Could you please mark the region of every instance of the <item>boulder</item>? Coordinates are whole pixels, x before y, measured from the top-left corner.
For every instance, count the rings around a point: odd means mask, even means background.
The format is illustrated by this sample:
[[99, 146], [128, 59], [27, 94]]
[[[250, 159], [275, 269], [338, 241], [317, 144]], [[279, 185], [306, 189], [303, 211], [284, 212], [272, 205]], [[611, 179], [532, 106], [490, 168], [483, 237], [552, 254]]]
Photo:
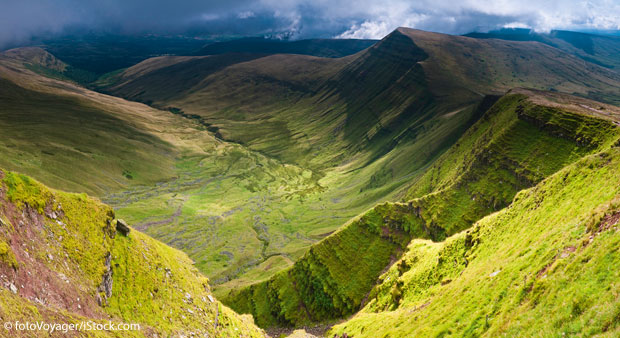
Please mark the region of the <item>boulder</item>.
[[12, 293], [17, 294], [18, 290], [16, 286], [12, 283], [9, 284], [9, 289], [10, 289]]
[[126, 236], [129, 234], [130, 230], [130, 229], [128, 225], [124, 220], [120, 219], [118, 219], [116, 223], [116, 230], [122, 234], [122, 235]]

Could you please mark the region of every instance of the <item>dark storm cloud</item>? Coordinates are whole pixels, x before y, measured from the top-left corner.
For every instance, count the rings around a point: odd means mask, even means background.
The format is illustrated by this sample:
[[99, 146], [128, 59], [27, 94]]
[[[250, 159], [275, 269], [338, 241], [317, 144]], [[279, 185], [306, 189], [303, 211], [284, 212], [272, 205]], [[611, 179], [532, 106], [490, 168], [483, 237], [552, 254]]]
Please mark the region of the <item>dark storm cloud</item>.
[[34, 35], [57, 34], [69, 27], [78, 27], [98, 31], [113, 31], [123, 33], [151, 32], [156, 33], [178, 33], [191, 31], [197, 34], [225, 34], [289, 36], [293, 38], [316, 37], [331, 37], [380, 38], [399, 26], [404, 26], [449, 33], [463, 33], [475, 30], [487, 30], [502, 27], [528, 27], [544, 31], [557, 28], [620, 30], [620, 2], [613, 0], [497, 0], [493, 1], [481, 0], [382, 0], [261, 0], [257, 1], [241, 0], [9, 0], [0, 0], [0, 45], [27, 39]]

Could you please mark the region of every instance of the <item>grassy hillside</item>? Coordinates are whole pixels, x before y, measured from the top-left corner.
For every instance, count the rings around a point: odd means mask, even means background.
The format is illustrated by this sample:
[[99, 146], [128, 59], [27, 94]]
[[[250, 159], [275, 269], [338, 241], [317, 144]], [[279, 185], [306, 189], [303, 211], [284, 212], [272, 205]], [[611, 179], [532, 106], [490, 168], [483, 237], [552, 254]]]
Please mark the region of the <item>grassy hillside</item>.
[[0, 126], [4, 136], [0, 142], [0, 148], [3, 154], [0, 164], [6, 168], [19, 170], [38, 177], [56, 187], [74, 191], [85, 191], [98, 194], [135, 184], [147, 184], [173, 177], [172, 168], [177, 151], [168, 141], [151, 132], [158, 119], [153, 110], [124, 101], [98, 95], [66, 82], [39, 75], [30, 69], [58, 70], [65, 65], [40, 49], [28, 50], [29, 58], [16, 57], [17, 52], [10, 51], [0, 56]]
[[440, 243], [418, 240], [412, 241], [403, 257], [378, 279], [381, 283], [370, 293], [368, 305], [352, 319], [334, 328], [330, 334], [347, 334], [354, 337], [455, 336], [553, 336], [575, 335], [611, 337], [618, 335], [617, 267], [620, 262], [617, 252], [618, 238], [617, 228], [619, 207], [620, 153], [617, 147], [587, 157], [553, 175], [532, 189], [520, 192], [509, 207], [480, 220], [472, 229], [457, 234]]
[[604, 67], [616, 70], [620, 69], [620, 37], [615, 36], [591, 34], [587, 33], [557, 30], [553, 30], [547, 34], [534, 32], [529, 29], [500, 29], [502, 30], [493, 31], [486, 33], [474, 33], [466, 34], [466, 36], [484, 39], [490, 38], [520, 41], [537, 41], [557, 48], [575, 55], [584, 60], [598, 65]]
[[470, 226], [479, 219], [508, 205], [518, 191], [532, 186], [565, 166], [587, 155], [610, 147], [620, 136], [620, 131], [616, 124], [620, 111], [610, 105], [604, 114], [592, 113], [585, 108], [599, 103], [550, 93], [516, 90], [497, 101], [463, 136], [453, 147], [444, 154], [415, 182], [405, 203], [386, 203], [375, 207], [314, 246], [291, 268], [280, 273], [268, 280], [231, 293], [222, 299], [240, 313], [252, 313], [260, 326], [293, 325], [344, 317], [355, 312], [366, 302], [368, 293], [383, 270], [399, 258], [411, 238], [420, 238], [440, 241]]
[[[327, 172], [318, 172], [274, 159], [240, 145], [220, 140], [199, 120], [92, 92], [61, 79], [42, 76], [62, 69], [63, 63], [39, 49], [13, 50], [2, 59], [0, 68], [4, 94], [0, 128], [9, 137], [4, 139], [2, 165], [34, 175], [55, 188], [94, 193], [115, 206], [122, 217], [129, 220], [142, 230], [189, 254], [202, 272], [208, 274], [216, 284], [226, 283], [224, 290], [264, 279], [289, 266], [311, 245], [336, 229], [347, 219], [388, 198], [408, 178], [402, 155], [400, 172], [393, 174], [390, 161], [382, 160], [355, 170], [346, 164]], [[425, 123], [424, 141], [407, 147], [425, 158], [429, 158], [426, 148], [438, 137], [446, 137], [463, 126], [474, 112], [469, 109], [442, 124]], [[410, 170], [416, 170], [424, 166], [422, 161]]]
[[[607, 112], [591, 114], [585, 107], [601, 107], [600, 103], [556, 94], [515, 89], [501, 99], [447, 152], [438, 160], [419, 178], [412, 181], [412, 186], [405, 199], [415, 210], [420, 221], [429, 228], [441, 227], [446, 232], [436, 234], [436, 240], [467, 228], [482, 216], [506, 207], [518, 191], [530, 187], [568, 164], [590, 153], [610, 146], [620, 135], [617, 126], [607, 114], [617, 113], [617, 107], [607, 105]], [[573, 106], [562, 106], [557, 99], [575, 102]], [[550, 102], [542, 99], [556, 100], [556, 105]]]
[[[130, 331], [83, 331], [75, 336], [151, 337], [155, 335], [202, 335], [228, 337], [264, 337], [263, 333], [253, 325], [251, 318], [237, 315], [212, 297], [207, 278], [198, 273], [186, 255], [132, 229], [127, 235], [117, 231], [114, 210], [85, 194], [73, 194], [51, 190], [27, 176], [7, 171], [0, 171], [0, 280], [5, 287], [0, 292], [0, 314], [5, 321], [41, 321], [65, 323], [78, 323], [82, 321], [92, 321], [96, 323], [139, 323], [141, 329]], [[14, 336], [28, 336], [28, 331], [16, 332]]]
[[[620, 83], [618, 74], [539, 43], [471, 39], [400, 28], [367, 50], [342, 58], [321, 58], [303, 55], [278, 55], [234, 54], [187, 57], [162, 55], [101, 79], [98, 85], [106, 92], [151, 105], [132, 102], [84, 89], [66, 80], [63, 63], [38, 50], [29, 55], [3, 54], [0, 65], [6, 107], [0, 127], [12, 136], [5, 141], [6, 156], [0, 164], [36, 176], [56, 188], [93, 192], [115, 208], [117, 214], [142, 231], [186, 253], [215, 286], [214, 293], [240, 311], [253, 313], [261, 326], [298, 324], [348, 316], [367, 303], [366, 296], [383, 270], [400, 257], [413, 237], [441, 241], [472, 225], [481, 218], [506, 206], [519, 190], [533, 186], [566, 165], [611, 145], [617, 134], [611, 105], [557, 94], [517, 90], [497, 101], [508, 89], [518, 86], [561, 91], [614, 103]], [[56, 128], [36, 128], [50, 123]]]
[[[365, 51], [343, 58], [330, 59], [299, 55], [168, 57], [150, 59], [109, 78], [102, 88], [108, 92], [165, 109], [200, 123], [222, 140], [233, 142], [265, 159], [296, 167], [312, 179], [300, 181], [269, 172], [275, 185], [267, 184], [253, 171], [231, 167], [228, 156], [219, 157], [215, 162], [193, 160], [177, 166], [184, 171], [178, 183], [160, 187], [140, 189], [107, 198], [123, 216], [143, 225], [146, 232], [188, 252], [217, 284], [218, 295], [269, 278], [301, 257], [309, 246], [338, 228], [346, 220], [384, 201], [401, 199], [405, 195], [402, 188], [414, 181], [482, 115], [496, 96], [515, 86], [525, 86], [569, 92], [615, 102], [620, 78], [614, 73], [542, 44], [473, 39], [404, 29], [399, 29]], [[580, 156], [574, 154], [538, 171], [539, 164], [514, 165], [501, 175], [512, 175], [513, 170], [527, 180], [523, 182], [512, 176], [506, 178], [507, 194], [490, 195], [488, 200], [462, 204], [463, 208], [475, 207], [469, 215], [455, 210], [452, 232], [467, 227], [481, 215], [504, 207], [516, 191], [532, 184]], [[525, 156], [534, 156], [531, 148], [520, 155], [517, 151], [493, 162], [518, 161]], [[201, 186], [199, 178], [207, 172], [219, 174], [207, 187]], [[465, 185], [450, 199], [463, 202], [470, 185]], [[288, 189], [294, 194], [284, 193], [278, 182], [306, 182]], [[428, 197], [429, 211], [437, 213], [448, 204], [435, 203]], [[522, 122], [501, 133], [524, 132]], [[262, 162], [248, 158], [246, 168]], [[473, 172], [469, 180], [489, 174]], [[201, 167], [190, 169], [191, 163], [201, 163]], [[424, 214], [425, 224], [433, 221]]]

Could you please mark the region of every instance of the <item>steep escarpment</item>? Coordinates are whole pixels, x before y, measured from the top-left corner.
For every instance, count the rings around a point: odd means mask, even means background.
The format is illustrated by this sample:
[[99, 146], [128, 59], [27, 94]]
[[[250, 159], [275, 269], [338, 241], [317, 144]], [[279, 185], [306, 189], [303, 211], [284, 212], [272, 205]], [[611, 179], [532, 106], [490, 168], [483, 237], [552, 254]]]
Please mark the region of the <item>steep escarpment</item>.
[[462, 100], [484, 94], [500, 93], [515, 87], [526, 87], [541, 90], [558, 91], [618, 105], [617, 89], [620, 79], [620, 75], [612, 70], [591, 63], [587, 63], [577, 57], [547, 45], [530, 41], [510, 41], [495, 39], [478, 39], [427, 32], [408, 28], [399, 28], [398, 31], [410, 38], [429, 55], [427, 61], [421, 64], [428, 75], [430, 87], [435, 95], [450, 100], [449, 96]]
[[[414, 184], [406, 201], [401, 203], [387, 203], [377, 206], [314, 246], [291, 268], [280, 273], [271, 279], [231, 293], [223, 300], [239, 312], [253, 314], [260, 326], [283, 325], [298, 325], [303, 323], [343, 317], [358, 310], [382, 271], [399, 257], [411, 238], [420, 238], [440, 241], [470, 226], [479, 219], [508, 205], [518, 191], [532, 186], [569, 164], [587, 155], [610, 147], [620, 136], [620, 131], [617, 125], [605, 115], [589, 115], [568, 106], [555, 107], [542, 105], [536, 97], [548, 95], [553, 98], [554, 94], [517, 90], [498, 100], [475, 125], [419, 179]], [[608, 111], [614, 118], [618, 118], [618, 109]]]
[[[117, 226], [121, 221], [116, 219], [111, 208], [83, 194], [72, 194], [51, 190], [25, 175], [0, 170], [0, 282], [4, 287], [0, 292], [0, 315], [4, 321], [76, 323], [91, 321], [95, 323], [139, 324], [140, 328], [127, 332], [128, 336], [143, 337], [157, 335], [200, 335], [238, 337], [240, 332], [249, 337], [263, 337], [263, 333], [254, 326], [251, 318], [237, 315], [212, 297], [207, 278], [200, 275], [186, 255], [134, 230]], [[116, 336], [114, 331], [83, 331], [77, 335]], [[15, 337], [32, 333], [14, 331]]]
[[[532, 186], [568, 164], [590, 153], [609, 147], [620, 135], [617, 124], [602, 113], [592, 116], [570, 107], [555, 107], [535, 102], [540, 97], [561, 97], [551, 93], [515, 89], [501, 99], [449, 150], [418, 179], [413, 180], [411, 188], [405, 200], [416, 209], [417, 218], [429, 228], [440, 227], [446, 231], [433, 238], [437, 240], [469, 227], [482, 216], [506, 207], [518, 191]], [[583, 101], [591, 106], [600, 106], [599, 102]], [[609, 106], [611, 113], [615, 107]]]
[[[346, 163], [354, 163], [355, 169], [383, 157], [392, 162], [393, 177], [406, 176], [428, 163], [453, 143], [465, 129], [469, 118], [463, 117], [456, 126], [449, 123], [455, 120], [438, 118], [455, 111], [471, 117], [471, 107], [481, 102], [486, 95], [501, 95], [511, 88], [524, 87], [565, 92], [613, 103], [620, 79], [617, 73], [584, 61], [541, 43], [477, 39], [399, 28], [374, 45], [354, 55], [335, 59], [293, 55], [271, 55], [241, 60], [238, 55], [199, 57], [164, 57], [147, 60], [116, 75], [102, 89], [113, 94], [182, 112], [199, 118], [224, 139], [237, 142], [268, 155], [318, 172]], [[423, 153], [408, 145], [425, 141], [432, 129], [442, 128], [440, 135], [434, 135], [434, 142], [426, 142]], [[414, 158], [406, 167], [397, 154]], [[212, 68], [211, 63], [221, 64], [220, 68]], [[215, 62], [223, 58], [226, 62]]]
[[620, 150], [615, 146], [602, 152], [588, 156], [554, 174], [537, 185], [516, 195], [510, 206], [479, 221], [471, 229], [459, 233], [440, 243], [421, 240], [412, 241], [402, 258], [380, 277], [378, 286], [370, 293], [367, 306], [352, 319], [333, 328], [329, 335], [337, 334], [358, 337], [391, 337], [453, 335], [462, 336], [558, 336], [562, 335], [617, 336], [619, 328], [617, 287], [619, 256], [617, 248], [620, 238], [618, 230], [620, 211]]

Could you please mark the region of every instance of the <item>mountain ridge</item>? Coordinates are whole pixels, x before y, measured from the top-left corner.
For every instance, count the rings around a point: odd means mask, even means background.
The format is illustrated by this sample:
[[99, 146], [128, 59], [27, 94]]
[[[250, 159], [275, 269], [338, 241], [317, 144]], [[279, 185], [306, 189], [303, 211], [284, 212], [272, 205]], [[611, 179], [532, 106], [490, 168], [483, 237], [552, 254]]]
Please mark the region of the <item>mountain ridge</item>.
[[[252, 313], [260, 326], [283, 325], [299, 326], [307, 323], [344, 318], [358, 310], [380, 274], [397, 261], [411, 240], [424, 239], [439, 243], [470, 227], [481, 218], [508, 206], [519, 191], [535, 185], [565, 166], [585, 156], [610, 147], [620, 139], [620, 131], [617, 124], [620, 119], [620, 110], [608, 105], [613, 121], [607, 120], [607, 115], [597, 113], [597, 118], [592, 118], [569, 105], [561, 105], [573, 112], [532, 104], [532, 100], [542, 96], [554, 101], [556, 94], [519, 89], [509, 93], [495, 103], [463, 136], [452, 148], [443, 154], [413, 186], [409, 196], [400, 203], [386, 203], [378, 205], [347, 223], [335, 233], [311, 247], [309, 251], [288, 270], [281, 272], [270, 279], [224, 295], [222, 299], [239, 313]], [[436, 186], [417, 195], [414, 189], [416, 185], [435, 180], [436, 170], [442, 167], [454, 168], [459, 176], [451, 179], [448, 187]], [[539, 167], [537, 174], [524, 169], [529, 161], [531, 167]], [[455, 155], [463, 157], [464, 165], [455, 159]], [[569, 96], [563, 96], [563, 100], [570, 102]], [[597, 103], [574, 98], [580, 102]], [[524, 116], [538, 116], [537, 120]]]

